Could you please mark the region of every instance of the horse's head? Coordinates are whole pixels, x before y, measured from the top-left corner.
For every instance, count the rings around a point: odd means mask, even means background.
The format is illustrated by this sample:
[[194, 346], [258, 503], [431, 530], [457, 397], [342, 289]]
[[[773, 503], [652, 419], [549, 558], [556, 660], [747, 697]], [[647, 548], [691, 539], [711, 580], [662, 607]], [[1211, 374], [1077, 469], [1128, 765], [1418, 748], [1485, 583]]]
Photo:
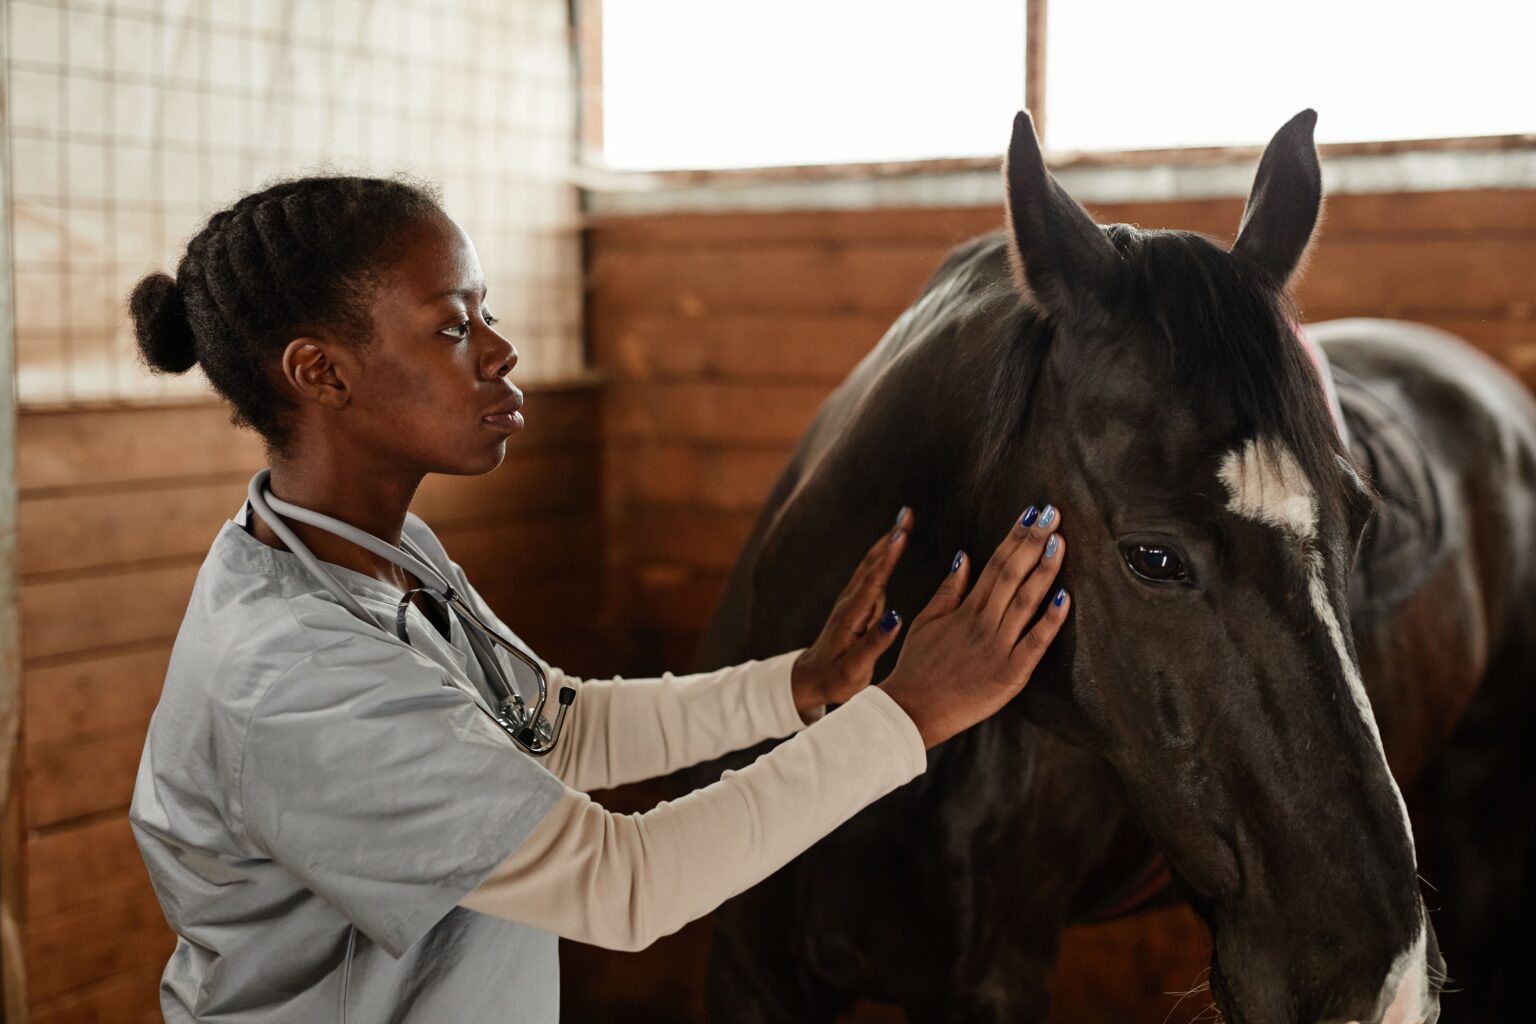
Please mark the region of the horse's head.
[[1416, 1024], [1439, 1015], [1432, 973], [1440, 961], [1418, 891], [1410, 826], [1363, 689], [1349, 625], [1348, 579], [1374, 500], [1341, 444], [1312, 359], [1298, 337], [1285, 289], [1308, 247], [1321, 207], [1320, 175], [1309, 110], [1283, 127], [1266, 150], [1235, 242], [1229, 250], [1197, 235], [1097, 225], [1046, 171], [1028, 116], [1017, 120], [1006, 173], [1015, 282], [1051, 334], [1030, 374], [1029, 458], [1064, 514], [1071, 545], [1066, 580], [1075, 597], [1074, 625], [1025, 701], [1026, 711], [1108, 759], [1214, 935], [1212, 990], [1230, 1020], [1245, 1022], [1380, 1022]]

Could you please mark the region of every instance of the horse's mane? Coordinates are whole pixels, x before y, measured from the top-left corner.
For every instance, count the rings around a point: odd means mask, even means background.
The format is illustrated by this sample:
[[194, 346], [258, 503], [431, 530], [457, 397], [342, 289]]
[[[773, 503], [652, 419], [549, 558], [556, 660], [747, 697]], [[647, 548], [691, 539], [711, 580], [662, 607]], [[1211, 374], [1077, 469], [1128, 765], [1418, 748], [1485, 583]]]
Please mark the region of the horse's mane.
[[[1233, 436], [1216, 439], [1223, 447], [1260, 434], [1285, 444], [1313, 481], [1330, 480], [1340, 472], [1339, 457], [1349, 458], [1340, 442], [1311, 360], [1293, 333], [1298, 319], [1293, 305], [1254, 269], [1204, 236], [1182, 231], [1144, 230], [1127, 225], [1109, 225], [1104, 231], [1128, 267], [1127, 284], [1115, 313], [1128, 343], [1156, 346], [1151, 356], [1161, 375], [1177, 389], [1177, 402], [1195, 411], [1205, 423], [1229, 425]], [[982, 413], [984, 446], [974, 479], [982, 482], [1001, 466], [1023, 429], [1044, 360], [1057, 334], [1047, 317], [1018, 297], [1005, 270], [986, 286], [992, 301], [977, 304], [993, 309], [1000, 349]], [[1001, 259], [1003, 236], [993, 235], [957, 250], [944, 265], [950, 273], [962, 273], [983, 254]]]

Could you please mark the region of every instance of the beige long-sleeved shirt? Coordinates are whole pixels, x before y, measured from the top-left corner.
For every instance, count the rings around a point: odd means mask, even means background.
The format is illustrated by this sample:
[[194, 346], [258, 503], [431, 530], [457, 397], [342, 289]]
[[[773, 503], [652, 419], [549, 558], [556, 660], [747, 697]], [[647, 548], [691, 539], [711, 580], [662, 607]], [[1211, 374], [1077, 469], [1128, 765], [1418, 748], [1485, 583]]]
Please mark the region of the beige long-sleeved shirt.
[[[463, 906], [595, 945], [624, 950], [642, 949], [768, 876], [871, 802], [919, 775], [927, 767], [923, 741], [913, 721], [883, 690], [872, 686], [807, 728], [794, 703], [789, 679], [798, 651], [709, 673], [645, 680], [580, 682], [551, 671], [550, 690], [573, 683], [579, 692], [562, 741], [545, 764], [568, 786], [564, 794], [518, 849], [460, 902]], [[719, 781], [641, 814], [611, 814], [582, 792], [655, 777], [764, 740], [798, 734], [739, 771], [726, 771]]]

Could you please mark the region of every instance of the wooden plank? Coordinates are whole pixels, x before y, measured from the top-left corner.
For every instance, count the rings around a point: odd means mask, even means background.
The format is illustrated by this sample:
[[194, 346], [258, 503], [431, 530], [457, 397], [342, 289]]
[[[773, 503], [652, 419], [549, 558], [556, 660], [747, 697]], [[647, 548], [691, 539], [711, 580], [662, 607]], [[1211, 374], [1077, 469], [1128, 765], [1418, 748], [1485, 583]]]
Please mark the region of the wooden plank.
[[[247, 479], [242, 476], [214, 481], [170, 482], [157, 486], [107, 492], [70, 490], [28, 497], [21, 504], [21, 553], [24, 574], [108, 567], [163, 557], [204, 555], [226, 520], [237, 513], [244, 500]], [[481, 477], [431, 476], [424, 482], [412, 509], [436, 527], [468, 520], [502, 518], [532, 511], [589, 507], [597, 502], [598, 455], [595, 446], [569, 449], [547, 447], [511, 452], [501, 468]]]
[[779, 449], [798, 442], [830, 390], [823, 384], [752, 384], [738, 381], [690, 382], [654, 382], [643, 385], [616, 384], [611, 392], [610, 429], [616, 439], [697, 441], [714, 444], [762, 445]]
[[605, 390], [603, 385], [591, 382], [569, 386], [561, 386], [532, 384], [524, 389], [527, 399], [524, 409], [526, 428], [509, 442], [509, 451], [522, 452], [545, 446], [562, 447], [592, 446], [599, 443]]
[[170, 565], [122, 573], [30, 582], [22, 591], [22, 647], [25, 660], [94, 651], [108, 647], [174, 638], [184, 614], [201, 559], [193, 558]]
[[682, 505], [678, 506], [634, 506], [629, 510], [627, 530], [632, 557], [640, 564], [680, 566], [723, 576], [732, 568], [757, 516], [755, 510], [727, 511]]
[[26, 822], [29, 829], [47, 828], [83, 816], [124, 809], [129, 805], [144, 744], [147, 722], [124, 727], [115, 733], [93, 736], [76, 741], [28, 747], [26, 770]]
[[[180, 627], [200, 561], [189, 560], [162, 567], [140, 568], [117, 574], [96, 574], [35, 581], [22, 590], [23, 654], [28, 659], [87, 653], [110, 647], [173, 638]], [[527, 576], [560, 569], [570, 547], [570, 517], [557, 514], [521, 520], [515, 528], [498, 523], [446, 528], [439, 534], [451, 552], [464, 551], [461, 561], [471, 573], [521, 572]]]
[[32, 836], [28, 842], [27, 906], [30, 919], [39, 919], [125, 891], [148, 889], [150, 882], [126, 815], [118, 814]]
[[178, 556], [203, 556], [226, 520], [238, 510], [245, 497], [246, 481], [244, 474], [219, 480], [176, 483], [145, 489], [76, 492], [68, 491], [26, 497], [21, 504], [23, 573], [27, 575], [98, 567]]
[[615, 449], [611, 471], [625, 503], [674, 505], [691, 504], [713, 509], [755, 511], [760, 507], [789, 460], [792, 448], [743, 449], [663, 443], [625, 444]]
[[550, 581], [583, 571], [596, 572], [601, 560], [601, 522], [595, 509], [588, 509], [584, 515], [556, 515], [524, 518], [513, 523], [479, 524], [446, 527], [436, 532], [451, 557], [462, 566], [478, 590], [483, 583], [510, 577], [526, 583]]
[[830, 241], [865, 244], [904, 243], [921, 239], [945, 247], [1004, 226], [1000, 181], [998, 203], [974, 207], [926, 208], [887, 208], [863, 210], [839, 210], [703, 213], [605, 217], [595, 220], [586, 235], [593, 250], [620, 248], [647, 250], [658, 247], [688, 245], [715, 247], [734, 246], [755, 247], [769, 243]]
[[91, 904], [29, 922], [24, 936], [29, 968], [29, 993], [34, 1006], [39, 1006], [112, 975], [163, 966], [174, 947], [175, 937], [168, 927], [152, 891], [145, 887], [107, 896]]
[[482, 477], [430, 476], [421, 486], [411, 508], [436, 530], [460, 523], [501, 519], [509, 529], [516, 529], [516, 520], [528, 514], [560, 510], [579, 511], [596, 509], [599, 501], [600, 481], [600, 451], [595, 443], [587, 447], [519, 451], [510, 449], [504, 466]]
[[590, 320], [595, 360], [630, 380], [709, 377], [743, 379], [755, 382], [835, 382], [841, 380], [888, 330], [900, 310], [879, 313], [847, 312], [769, 316], [733, 314], [696, 318], [629, 310], [621, 306], [600, 305]]
[[[1417, 239], [1479, 238], [1536, 235], [1536, 191], [1520, 189], [1418, 193], [1350, 194], [1327, 197], [1319, 234], [1320, 242], [1378, 237]], [[1237, 232], [1245, 199], [1229, 198], [1089, 204], [1090, 211], [1102, 223], [1128, 223], [1147, 228], [1166, 228], [1199, 232], [1231, 241]]]
[[1477, 190], [1406, 193], [1357, 194], [1335, 196], [1326, 199], [1323, 238], [1378, 234], [1443, 237], [1457, 235], [1485, 237], [1515, 233], [1536, 234], [1536, 189], [1483, 189]]
[[[936, 267], [944, 252], [931, 246], [905, 244], [879, 248], [802, 244], [743, 250], [668, 249], [638, 254], [599, 250], [594, 257], [593, 303], [694, 318], [746, 312], [888, 311], [909, 304]], [[1392, 239], [1328, 237], [1317, 248], [1299, 293], [1304, 304], [1389, 306], [1406, 303], [1447, 309], [1488, 308], [1529, 300], [1536, 275], [1536, 236], [1519, 238], [1429, 238], [1407, 243]]]
[[171, 650], [169, 641], [146, 649], [110, 653], [69, 662], [28, 666], [23, 672], [25, 739], [28, 748], [119, 732], [126, 727], [147, 723], [159, 699]]
[[1479, 310], [1529, 302], [1536, 293], [1536, 237], [1525, 239], [1428, 239], [1407, 243], [1383, 240], [1330, 240], [1318, 246], [1297, 294], [1302, 306], [1367, 308], [1385, 311], [1405, 307]]
[[251, 432], [232, 428], [223, 405], [210, 403], [182, 406], [97, 409], [86, 411], [28, 412], [22, 416], [18, 429], [18, 478], [23, 491], [42, 488], [119, 483], [142, 480], [255, 471], [264, 461], [261, 443]]
[[674, 248], [634, 253], [598, 248], [592, 258], [588, 285], [593, 304], [668, 312], [693, 317], [725, 311], [793, 310], [797, 311], [858, 310], [882, 312], [909, 305], [950, 246], [931, 243], [897, 243], [850, 246], [825, 243], [764, 244], [750, 249], [734, 248], [706, 249]]
[[31, 1024], [119, 1024], [126, 1021], [150, 1023], [162, 1021], [159, 999], [159, 985], [163, 969], [162, 965], [133, 970], [101, 979], [56, 999], [33, 1006], [30, 1018]]
[[[850, 243], [910, 242], [918, 239], [949, 246], [1004, 226], [1001, 183], [996, 204], [955, 208], [886, 208], [867, 210], [702, 213], [606, 217], [595, 221], [587, 234], [593, 250], [619, 248], [644, 250], [662, 246], [753, 247], [766, 243], [835, 241]], [[1420, 193], [1349, 194], [1328, 197], [1323, 237], [1379, 233], [1445, 236], [1536, 232], [1536, 192], [1526, 189], [1485, 189]], [[1103, 223], [1130, 223], [1146, 227], [1190, 230], [1230, 238], [1237, 230], [1245, 200], [1235, 197], [1089, 204], [1092, 213]]]
[[[18, 424], [18, 479], [22, 490], [106, 485], [211, 475], [227, 477], [234, 473], [249, 475], [266, 462], [261, 443], [251, 431], [233, 428], [223, 404], [212, 402], [172, 406], [117, 407], [54, 411], [27, 411]], [[588, 384], [568, 387], [529, 386], [526, 413], [529, 428], [512, 443], [519, 450], [548, 445], [595, 444], [602, 393], [600, 386]]]

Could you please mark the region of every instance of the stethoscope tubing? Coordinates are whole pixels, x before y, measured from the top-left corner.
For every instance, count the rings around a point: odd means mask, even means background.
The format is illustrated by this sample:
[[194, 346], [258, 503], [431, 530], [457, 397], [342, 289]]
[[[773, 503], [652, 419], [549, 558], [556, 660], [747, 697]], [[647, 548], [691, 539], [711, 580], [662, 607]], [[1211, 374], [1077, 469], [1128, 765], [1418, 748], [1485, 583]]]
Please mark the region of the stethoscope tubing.
[[[502, 706], [496, 709], [496, 721], [522, 749], [537, 757], [549, 753], [557, 741], [576, 690], [562, 686], [556, 719], [551, 726], [543, 716], [548, 696], [547, 678], [540, 664], [486, 624], [448, 579], [422, 557], [333, 517], [279, 499], [269, 491], [270, 469], [262, 469], [252, 477], [246, 494], [253, 510], [301, 563], [352, 615], [410, 643], [404, 633], [376, 619], [296, 535], [283, 519], [287, 518], [330, 533], [361, 547], [412, 574], [423, 585], [419, 588], [448, 606], [476, 628], [464, 631], [492, 686], [505, 691], [496, 695]], [[528, 666], [537, 680], [538, 697], [530, 712], [485, 643], [486, 637]]]

